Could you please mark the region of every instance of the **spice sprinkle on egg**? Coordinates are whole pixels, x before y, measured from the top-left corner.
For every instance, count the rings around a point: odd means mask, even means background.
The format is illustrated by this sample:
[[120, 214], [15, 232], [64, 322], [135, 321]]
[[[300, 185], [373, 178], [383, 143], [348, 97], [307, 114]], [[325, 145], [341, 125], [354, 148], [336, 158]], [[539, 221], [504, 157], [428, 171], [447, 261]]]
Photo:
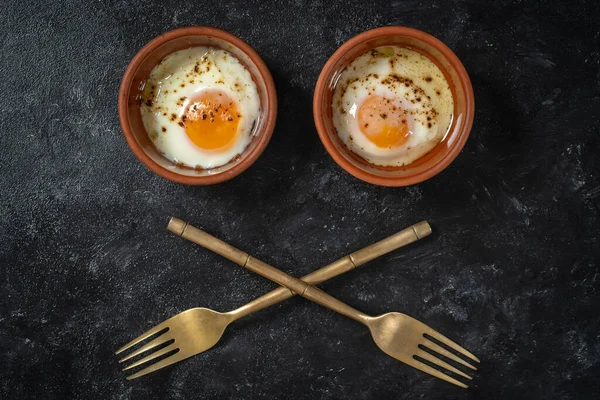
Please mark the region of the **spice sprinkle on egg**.
[[353, 60], [342, 72], [335, 86], [332, 101], [332, 111], [333, 123], [337, 133], [344, 145], [355, 154], [370, 163], [379, 166], [400, 167], [411, 163], [429, 152], [443, 139], [452, 122], [454, 105], [451, 89], [445, 77], [436, 64], [424, 55], [414, 50], [399, 46], [382, 46], [371, 50]]
[[159, 152], [176, 164], [198, 169], [209, 169], [224, 165], [241, 154], [252, 140], [254, 128], [260, 112], [260, 99], [256, 85], [249, 72], [237, 58], [225, 50], [209, 47], [194, 47], [173, 53], [164, 58], [151, 72], [140, 88], [140, 110], [144, 126], [150, 138]]

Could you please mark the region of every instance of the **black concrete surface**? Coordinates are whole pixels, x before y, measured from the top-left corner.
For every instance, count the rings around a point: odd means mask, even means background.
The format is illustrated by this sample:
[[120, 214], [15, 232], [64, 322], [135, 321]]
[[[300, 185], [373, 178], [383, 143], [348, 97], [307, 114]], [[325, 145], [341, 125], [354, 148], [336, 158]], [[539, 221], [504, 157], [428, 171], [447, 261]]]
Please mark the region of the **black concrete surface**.
[[[0, 334], [0, 399], [81, 399], [286, 399], [597, 399], [600, 395], [599, 293], [600, 181], [600, 35], [598, 2], [500, 1], [496, 2], [430, 1], [328, 2], [323, 0], [277, 3], [258, 1], [8, 1], [0, 5]], [[472, 135], [454, 164], [431, 180], [406, 188], [385, 188], [363, 183], [341, 170], [321, 146], [312, 119], [312, 94], [320, 69], [339, 45], [359, 32], [385, 25], [404, 25], [427, 31], [445, 42], [462, 60], [472, 80], [477, 101]], [[279, 116], [273, 138], [262, 157], [246, 172], [229, 182], [209, 187], [186, 187], [160, 178], [141, 165], [127, 147], [119, 126], [116, 106], [119, 83], [129, 61], [146, 42], [169, 29], [191, 25], [212, 25], [239, 35], [261, 54], [273, 74], [279, 94]], [[168, 369], [131, 382], [125, 380], [113, 351], [130, 339], [173, 314], [198, 305], [228, 312], [275, 287], [272, 283], [165, 231], [169, 215], [181, 217], [298, 277], [424, 218], [434, 226], [433, 236], [322, 285], [327, 292], [369, 314], [403, 311], [460, 342], [483, 360], [469, 390], [459, 389], [404, 365], [379, 351], [362, 325], [302, 299], [291, 300], [232, 324], [215, 348]]]

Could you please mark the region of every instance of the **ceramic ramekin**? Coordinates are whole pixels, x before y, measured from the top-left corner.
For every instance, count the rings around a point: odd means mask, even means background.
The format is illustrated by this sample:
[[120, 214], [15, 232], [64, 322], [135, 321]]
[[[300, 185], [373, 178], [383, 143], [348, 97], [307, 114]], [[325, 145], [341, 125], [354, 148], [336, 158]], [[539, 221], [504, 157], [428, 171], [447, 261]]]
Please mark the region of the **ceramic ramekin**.
[[[470, 133], [474, 116], [474, 96], [470, 80], [464, 67], [456, 55], [443, 43], [427, 33], [412, 28], [389, 26], [375, 29], [359, 34], [345, 43], [332, 55], [323, 68], [316, 85], [313, 101], [313, 110], [316, 127], [322, 143], [335, 162], [352, 175], [364, 181], [383, 186], [404, 186], [419, 183], [439, 173], [453, 161], [462, 149]], [[352, 153], [340, 140], [333, 125], [331, 104], [335, 85], [345, 67], [356, 58], [375, 47], [387, 45], [395, 45], [407, 47], [420, 52], [435, 62], [444, 74], [450, 85], [454, 99], [454, 110], [453, 121], [444, 139], [431, 151], [417, 160], [404, 167], [379, 167], [369, 163]]]
[[[233, 178], [251, 166], [261, 154], [270, 140], [275, 125], [277, 110], [276, 92], [271, 74], [261, 58], [246, 42], [231, 34], [219, 29], [208, 27], [186, 27], [170, 31], [152, 40], [138, 52], [129, 65], [124, 75], [119, 92], [118, 104], [120, 123], [129, 147], [141, 162], [158, 175], [176, 182], [193, 185], [205, 185], [217, 183]], [[141, 117], [139, 100], [140, 86], [147, 78], [152, 69], [165, 57], [173, 52], [196, 46], [209, 46], [221, 48], [228, 51], [238, 58], [247, 68], [257, 85], [261, 104], [261, 111], [253, 132], [253, 139], [243, 153], [225, 165], [211, 169], [197, 170], [176, 165], [157, 151], [144, 128]]]

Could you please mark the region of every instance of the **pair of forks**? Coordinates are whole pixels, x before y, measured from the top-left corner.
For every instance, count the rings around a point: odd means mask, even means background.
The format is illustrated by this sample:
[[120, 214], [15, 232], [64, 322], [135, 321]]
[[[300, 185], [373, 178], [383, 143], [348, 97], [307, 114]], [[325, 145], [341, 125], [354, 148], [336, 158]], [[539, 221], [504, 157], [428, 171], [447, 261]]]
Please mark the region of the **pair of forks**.
[[[432, 229], [425, 220], [370, 246], [342, 258], [300, 279], [293, 277], [202, 231], [177, 218], [171, 218], [168, 229], [178, 235], [221, 255], [238, 264], [282, 286], [235, 310], [223, 313], [204, 308], [189, 309], [155, 326], [116, 351], [119, 354], [147, 340], [152, 339], [119, 361], [123, 363], [145, 353], [150, 353], [125, 367], [123, 371], [142, 366], [146, 366], [126, 379], [135, 379], [210, 349], [218, 342], [227, 326], [238, 319], [291, 297], [297, 294], [355, 320], [368, 327], [377, 346], [387, 354], [415, 368], [463, 388], [469, 387], [451, 375], [471, 380], [473, 378], [464, 371], [476, 371], [480, 360], [471, 353], [443, 335], [421, 322], [404, 314], [393, 312], [377, 316], [370, 316], [347, 305], [314, 286], [357, 267], [382, 255], [430, 235]], [[156, 362], [147, 366], [152, 361]]]

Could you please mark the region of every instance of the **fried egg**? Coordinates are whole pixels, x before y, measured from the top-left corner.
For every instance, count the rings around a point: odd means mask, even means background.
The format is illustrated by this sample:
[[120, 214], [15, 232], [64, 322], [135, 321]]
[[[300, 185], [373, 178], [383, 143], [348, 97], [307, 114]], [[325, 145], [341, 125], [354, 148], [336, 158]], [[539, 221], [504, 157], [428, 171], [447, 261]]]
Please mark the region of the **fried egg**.
[[224, 165], [243, 152], [252, 139], [254, 127], [260, 112], [260, 100], [257, 87], [249, 72], [237, 58], [225, 50], [207, 47], [193, 47], [170, 54], [153, 69], [141, 89], [140, 108], [143, 124], [157, 150], [176, 164], [198, 169], [207, 169]]
[[441, 141], [451, 125], [454, 105], [451, 89], [445, 77], [437, 65], [427, 57], [416, 51], [401, 46], [384, 46], [375, 48], [353, 60], [342, 72], [335, 87], [332, 102], [332, 114], [334, 126], [342, 142], [355, 154], [374, 165], [398, 167], [406, 165], [418, 159], [430, 151]]

